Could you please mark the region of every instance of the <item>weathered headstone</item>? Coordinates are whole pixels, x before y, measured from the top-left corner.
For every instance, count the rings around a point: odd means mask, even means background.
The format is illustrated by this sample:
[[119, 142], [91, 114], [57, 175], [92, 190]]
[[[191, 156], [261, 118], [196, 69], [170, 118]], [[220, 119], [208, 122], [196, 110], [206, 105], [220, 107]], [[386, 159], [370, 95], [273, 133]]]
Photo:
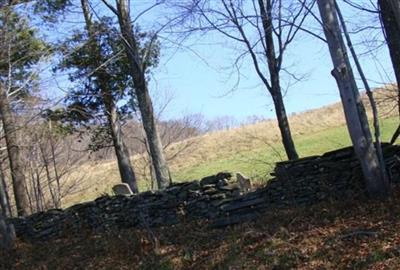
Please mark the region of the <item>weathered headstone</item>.
[[246, 192], [250, 191], [252, 187], [251, 184], [250, 178], [249, 178], [245, 176], [239, 172], [236, 175], [237, 181], [239, 184], [240, 188], [242, 192]]
[[132, 195], [133, 193], [130, 188], [128, 184], [125, 183], [121, 183], [121, 184], [114, 185], [112, 189], [115, 194], [118, 195]]

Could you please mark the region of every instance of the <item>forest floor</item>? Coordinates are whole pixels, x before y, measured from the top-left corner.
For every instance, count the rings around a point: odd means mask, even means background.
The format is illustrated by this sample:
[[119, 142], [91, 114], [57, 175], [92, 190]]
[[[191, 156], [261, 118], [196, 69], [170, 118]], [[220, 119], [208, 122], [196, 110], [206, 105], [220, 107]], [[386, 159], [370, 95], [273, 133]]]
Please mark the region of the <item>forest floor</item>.
[[107, 233], [76, 236], [47, 242], [30, 243], [19, 241], [13, 251], [6, 253], [0, 251], [0, 269], [7, 269], [161, 269], [316, 269], [400, 269], [400, 190], [396, 189], [388, 201], [348, 201], [324, 203], [310, 207], [303, 207], [268, 211], [256, 221], [221, 229], [210, 229], [205, 221], [194, 221], [176, 225], [148, 230], [129, 229]]

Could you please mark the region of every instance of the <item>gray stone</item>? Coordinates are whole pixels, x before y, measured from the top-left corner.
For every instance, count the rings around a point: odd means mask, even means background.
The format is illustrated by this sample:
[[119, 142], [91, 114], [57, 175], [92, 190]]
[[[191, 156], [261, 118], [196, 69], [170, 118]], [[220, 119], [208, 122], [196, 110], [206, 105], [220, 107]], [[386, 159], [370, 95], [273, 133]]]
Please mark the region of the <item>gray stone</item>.
[[128, 184], [124, 183], [119, 183], [121, 184], [114, 185], [112, 189], [115, 194], [118, 195], [132, 195], [133, 193]]
[[250, 191], [252, 187], [251, 183], [250, 178], [244, 176], [242, 173], [238, 172], [236, 174], [237, 181], [239, 184], [240, 190], [245, 193], [246, 193]]

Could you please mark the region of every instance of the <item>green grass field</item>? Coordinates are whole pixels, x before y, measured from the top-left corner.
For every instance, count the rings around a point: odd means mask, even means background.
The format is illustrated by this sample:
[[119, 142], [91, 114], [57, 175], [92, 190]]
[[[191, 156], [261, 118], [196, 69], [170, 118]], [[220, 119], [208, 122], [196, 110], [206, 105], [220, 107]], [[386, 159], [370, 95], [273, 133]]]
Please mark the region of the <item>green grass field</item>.
[[[193, 179], [198, 179], [207, 175], [213, 174], [222, 170], [233, 171], [231, 172], [239, 171], [249, 176], [256, 181], [262, 181], [268, 179], [268, 175], [274, 167], [274, 163], [286, 159], [283, 147], [278, 140], [272, 145], [264, 145], [259, 148], [248, 151], [240, 151], [236, 153], [227, 153], [226, 157], [215, 160], [209, 160], [180, 171], [173, 171], [173, 176], [176, 181], [183, 181]], [[302, 157], [321, 154], [325, 152], [350, 145], [351, 143], [346, 126], [333, 127], [310, 134], [296, 135], [294, 137], [295, 142], [299, 155]], [[392, 134], [397, 127], [399, 121], [397, 117], [386, 118], [381, 120], [382, 140], [386, 141], [390, 140]]]

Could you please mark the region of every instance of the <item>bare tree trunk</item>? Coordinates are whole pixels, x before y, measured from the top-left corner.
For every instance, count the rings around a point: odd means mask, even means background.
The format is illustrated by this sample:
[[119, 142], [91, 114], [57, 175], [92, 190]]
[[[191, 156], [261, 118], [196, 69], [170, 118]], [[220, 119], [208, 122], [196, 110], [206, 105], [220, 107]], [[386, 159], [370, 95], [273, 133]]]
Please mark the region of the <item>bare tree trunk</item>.
[[28, 185], [25, 177], [25, 181], [26, 185], [25, 184], [26, 190], [26, 194], [28, 199], [29, 207], [29, 213], [33, 213], [35, 209], [33, 204], [34, 202], [32, 198], [31, 193], [29, 190]]
[[1, 161], [0, 163], [0, 176], [2, 188], [4, 189], [4, 195], [5, 200], [4, 204], [7, 208], [8, 209], [4, 209], [4, 214], [5, 212], [6, 217], [12, 217], [13, 213], [12, 212], [10, 201], [10, 199], [7, 186], [4, 175], [3, 167]]
[[136, 177], [133, 170], [130, 159], [129, 151], [124, 142], [121, 128], [119, 123], [118, 116], [115, 106], [108, 106], [108, 115], [112, 138], [115, 152], [117, 157], [118, 165], [122, 181], [122, 182], [127, 183], [130, 187], [133, 193], [138, 193], [138, 188], [137, 184]]
[[22, 166], [20, 158], [20, 153], [19, 146], [17, 141], [16, 126], [14, 117], [8, 99], [7, 95], [4, 88], [0, 86], [0, 113], [4, 131], [9, 160], [15, 199], [17, 210], [18, 216], [26, 216], [29, 212], [29, 204], [26, 189], [25, 177]]
[[[35, 197], [36, 207], [36, 212], [42, 211], [43, 209], [43, 196], [41, 184], [40, 180], [39, 165], [37, 161], [41, 160], [40, 153], [40, 151], [36, 151], [31, 155], [29, 163], [29, 172], [31, 179], [31, 183], [34, 189], [33, 192]], [[37, 136], [34, 137], [35, 141], [38, 141]], [[35, 158], [34, 156], [35, 153]]]
[[[400, 5], [398, 0], [378, 0], [379, 9], [384, 32], [388, 47], [397, 83], [398, 112], [400, 118]], [[395, 142], [400, 133], [400, 124], [396, 131], [392, 136], [391, 143]]]
[[387, 0], [385, 1], [390, 3], [389, 4], [392, 10], [394, 21], [395, 22], [399, 30], [400, 28], [400, 2], [397, 0]]
[[293, 160], [298, 159], [298, 155], [293, 141], [287, 116], [285, 108], [283, 101], [282, 94], [280, 88], [278, 89], [280, 90], [275, 91], [272, 95], [276, 114], [283, 144], [285, 149], [286, 154], [289, 160]]
[[37, 194], [37, 211], [43, 211], [44, 209], [44, 205], [43, 201], [44, 199], [42, 186], [40, 181], [40, 177], [37, 167], [35, 170], [31, 169], [32, 171], [31, 176], [32, 174], [32, 181], [36, 182]]
[[51, 155], [51, 160], [53, 168], [57, 187], [56, 194], [57, 199], [58, 207], [61, 207], [61, 188], [60, 177], [58, 172], [58, 168], [56, 158], [55, 144], [53, 139], [52, 128], [52, 123], [50, 119], [49, 124], [49, 132], [48, 137], [49, 135], [49, 140]]
[[146, 138], [144, 138], [144, 145], [147, 153], [149, 157], [147, 163], [146, 161], [148, 168], [151, 185], [151, 190], [156, 190], [158, 185], [157, 182], [155, 175], [155, 170], [153, 164], [149, 147], [149, 145]]
[[270, 79], [271, 85], [267, 87], [272, 97], [274, 104], [276, 114], [283, 144], [288, 158], [290, 160], [298, 159], [298, 157], [292, 137], [288, 120], [284, 104], [281, 90], [279, 72], [280, 68], [280, 64], [276, 56], [273, 38], [273, 27], [271, 11], [272, 13], [272, 5], [271, 0], [266, 0], [264, 5], [264, 0], [258, 0], [264, 33], [266, 55], [268, 62], [268, 67], [270, 75]]
[[390, 0], [378, 0], [380, 11], [381, 18], [384, 29], [385, 35], [387, 42], [392, 63], [394, 69], [398, 87], [400, 87], [400, 22], [399, 24], [395, 21], [400, 19], [396, 17], [396, 13], [400, 13], [400, 6], [397, 5], [398, 10], [393, 9]]
[[355, 152], [360, 162], [369, 195], [373, 197], [386, 197], [389, 192], [389, 183], [382, 176], [378, 158], [373, 144], [366, 114], [357, 87], [341, 32], [335, 8], [335, 0], [317, 0], [320, 13], [334, 68], [332, 74], [337, 82], [341, 97], [348, 128]]
[[[121, 181], [129, 185], [133, 193], [138, 193], [138, 189], [136, 177], [130, 159], [129, 151], [124, 142], [118, 114], [111, 92], [107, 85], [108, 75], [103, 69], [99, 69], [95, 72], [99, 79], [99, 84], [103, 102], [106, 108], [106, 112], [108, 120], [108, 124], [111, 132], [111, 135], [116, 156], [121, 179]], [[101, 58], [101, 53], [92, 30], [92, 23], [87, 0], [81, 0], [82, 9], [85, 18], [86, 26], [89, 35], [92, 40], [93, 52], [93, 57], [99, 60], [97, 64], [98, 68], [102, 64], [100, 60]]]
[[11, 210], [9, 203], [7, 194], [6, 189], [5, 182], [3, 178], [3, 174], [1, 172], [0, 177], [0, 206], [3, 211], [4, 216], [7, 217], [11, 217], [11, 213], [10, 208]]
[[52, 207], [56, 208], [60, 207], [58, 205], [57, 196], [53, 188], [52, 179], [50, 172], [49, 164], [46, 155], [47, 155], [44, 149], [42, 148], [44, 148], [39, 142], [39, 147], [41, 155], [41, 158], [43, 162], [46, 174], [48, 188], [51, 196], [52, 202]]
[[381, 142], [381, 133], [379, 123], [379, 115], [377, 106], [374, 98], [374, 94], [369, 86], [367, 79], [361, 66], [360, 61], [358, 61], [358, 57], [354, 48], [353, 43], [351, 40], [349, 32], [347, 30], [346, 23], [341, 12], [339, 7], [336, 2], [336, 9], [342, 29], [352, 56], [358, 72], [364, 85], [369, 101], [371, 105], [373, 121], [375, 133], [375, 146], [377, 157], [378, 155], [379, 167], [381, 172], [381, 176], [384, 182], [389, 182], [389, 177], [386, 171], [386, 165], [385, 160], [383, 156], [383, 152]]
[[12, 224], [8, 224], [4, 215], [2, 211], [0, 211], [0, 248], [3, 248], [7, 250], [13, 248], [15, 239], [16, 238], [14, 226]]
[[32, 164], [29, 164], [30, 175], [31, 177], [30, 179], [27, 177], [28, 180], [26, 181], [30, 184], [31, 188], [31, 192], [33, 193], [34, 199], [36, 206], [36, 207], [35, 211], [38, 212], [40, 211], [40, 204], [39, 193], [39, 189], [37, 185], [37, 182], [34, 176], [32, 168]]
[[347, 30], [346, 24], [339, 7], [336, 2], [336, 9], [339, 20], [344, 34], [347, 42], [348, 47], [351, 53], [358, 72], [361, 78], [365, 88], [367, 95], [369, 99], [372, 111], [373, 117], [373, 121], [375, 140], [375, 146], [376, 152], [381, 170], [381, 176], [384, 182], [389, 182], [388, 175], [386, 169], [386, 164], [384, 159], [383, 152], [381, 144], [381, 135], [379, 121], [379, 115], [378, 110], [373, 94], [363, 70], [361, 65], [359, 61], [349, 34]]
[[149, 146], [157, 181], [158, 187], [160, 189], [165, 189], [170, 183], [167, 164], [164, 155], [161, 140], [158, 131], [152, 103], [149, 93], [145, 76], [145, 68], [140, 57], [136, 39], [134, 35], [130, 18], [128, 2], [127, 0], [116, 0], [118, 20], [120, 25], [121, 32], [124, 39], [124, 43], [127, 55], [130, 61], [131, 73], [134, 83], [136, 98], [137, 98], [144, 128]]

